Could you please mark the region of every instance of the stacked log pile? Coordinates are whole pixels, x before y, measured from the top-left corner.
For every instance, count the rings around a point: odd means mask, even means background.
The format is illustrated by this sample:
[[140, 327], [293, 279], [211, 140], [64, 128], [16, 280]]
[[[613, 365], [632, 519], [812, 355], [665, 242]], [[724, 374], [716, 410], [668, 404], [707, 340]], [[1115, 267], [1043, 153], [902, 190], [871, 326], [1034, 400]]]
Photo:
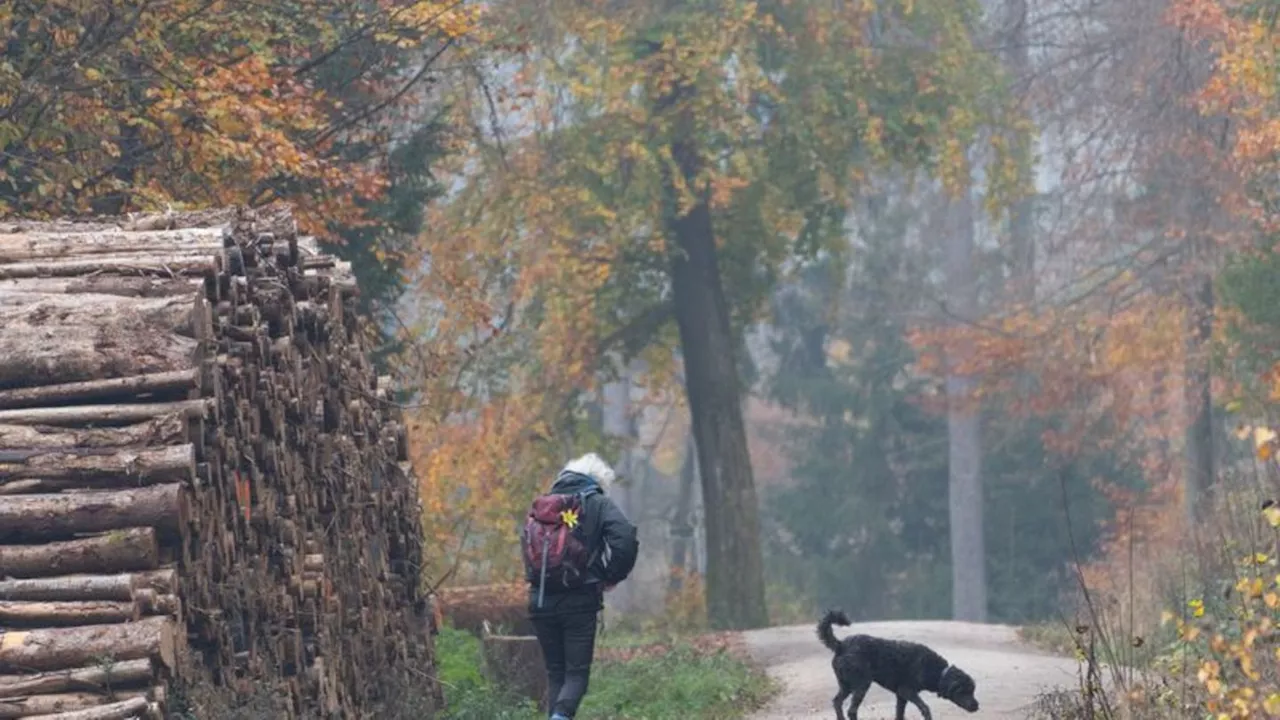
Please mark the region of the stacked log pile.
[[369, 360], [368, 327], [353, 311], [357, 289], [348, 268], [299, 235], [287, 208], [256, 211], [237, 209], [70, 223], [0, 222], [0, 720], [25, 717], [118, 718], [163, 716], [173, 683], [200, 680], [245, 693], [273, 692], [279, 717], [366, 717], [375, 714], [380, 692], [406, 671], [426, 685], [434, 678], [425, 598], [420, 595], [421, 509], [407, 462], [405, 431], [386, 378], [378, 378]]

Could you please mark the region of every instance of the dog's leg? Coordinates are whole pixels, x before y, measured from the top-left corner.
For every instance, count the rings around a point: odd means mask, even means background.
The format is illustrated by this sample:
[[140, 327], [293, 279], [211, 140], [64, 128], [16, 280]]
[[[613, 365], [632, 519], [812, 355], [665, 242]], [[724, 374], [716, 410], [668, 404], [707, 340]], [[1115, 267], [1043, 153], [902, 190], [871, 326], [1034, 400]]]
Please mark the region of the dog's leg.
[[910, 700], [920, 711], [924, 719], [925, 720], [932, 720], [931, 712], [920, 696], [917, 694], [910, 698]]
[[870, 682], [863, 683], [854, 688], [852, 694], [852, 700], [850, 704], [850, 713], [849, 720], [858, 720], [858, 711], [870, 687]]
[[907, 698], [900, 694], [896, 696], [895, 720], [905, 720], [905, 710], [908, 702]]
[[844, 705], [850, 693], [843, 683], [841, 683], [839, 691], [833, 699], [833, 704], [835, 711], [837, 720], [846, 720], [844, 709]]

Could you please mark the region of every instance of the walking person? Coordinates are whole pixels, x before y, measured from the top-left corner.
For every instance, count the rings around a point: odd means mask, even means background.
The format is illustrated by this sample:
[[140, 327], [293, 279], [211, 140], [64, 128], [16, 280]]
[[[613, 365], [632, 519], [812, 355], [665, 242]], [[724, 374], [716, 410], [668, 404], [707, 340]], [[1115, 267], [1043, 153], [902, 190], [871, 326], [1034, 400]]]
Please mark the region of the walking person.
[[527, 515], [521, 544], [530, 591], [529, 613], [541, 649], [548, 677], [550, 720], [572, 720], [587, 690], [594, 649], [598, 615], [603, 608], [603, 594], [627, 578], [635, 564], [639, 548], [637, 529], [604, 491], [616, 479], [614, 470], [593, 452], [566, 463], [548, 493], [535, 499]]

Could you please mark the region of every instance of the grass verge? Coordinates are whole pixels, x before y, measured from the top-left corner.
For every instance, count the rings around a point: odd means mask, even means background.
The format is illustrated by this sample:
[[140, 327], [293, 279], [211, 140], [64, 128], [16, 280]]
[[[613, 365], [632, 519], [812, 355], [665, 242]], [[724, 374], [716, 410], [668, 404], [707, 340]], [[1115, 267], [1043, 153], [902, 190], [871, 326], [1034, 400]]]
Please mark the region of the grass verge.
[[[589, 692], [577, 716], [586, 720], [659, 720], [693, 718], [705, 720], [735, 720], [762, 706], [775, 692], [774, 682], [750, 663], [740, 651], [731, 635], [692, 636], [688, 637], [605, 633], [601, 638]], [[437, 638], [437, 653], [448, 706], [444, 715], [448, 720], [535, 720], [543, 717], [529, 701], [511, 697], [492, 685], [481, 672], [480, 642], [468, 633], [447, 628]]]

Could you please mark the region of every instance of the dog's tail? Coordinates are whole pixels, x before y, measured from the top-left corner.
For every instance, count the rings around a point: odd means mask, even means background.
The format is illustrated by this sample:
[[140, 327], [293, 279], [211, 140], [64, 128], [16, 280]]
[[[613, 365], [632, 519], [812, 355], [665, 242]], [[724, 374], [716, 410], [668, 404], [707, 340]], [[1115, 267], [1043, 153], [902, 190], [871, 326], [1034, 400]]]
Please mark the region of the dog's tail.
[[824, 616], [817, 626], [817, 635], [824, 645], [834, 653], [839, 651], [840, 643], [833, 632], [833, 625], [847, 626], [851, 624], [845, 613], [841, 610], [829, 610]]

